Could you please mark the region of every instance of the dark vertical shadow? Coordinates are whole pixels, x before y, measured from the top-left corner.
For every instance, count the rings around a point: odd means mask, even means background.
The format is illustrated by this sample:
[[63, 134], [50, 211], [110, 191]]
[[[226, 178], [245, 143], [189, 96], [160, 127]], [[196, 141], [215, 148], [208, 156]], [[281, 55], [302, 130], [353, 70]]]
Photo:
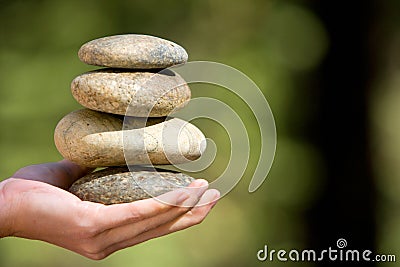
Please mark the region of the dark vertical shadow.
[[[337, 249], [336, 242], [340, 237], [347, 240], [347, 249], [368, 249], [375, 252], [375, 219], [374, 202], [375, 196], [370, 154], [369, 125], [367, 99], [369, 88], [369, 83], [372, 79], [373, 72], [370, 59], [369, 42], [370, 26], [373, 19], [374, 10], [371, 1], [322, 1], [314, 0], [311, 7], [320, 18], [328, 33], [330, 40], [330, 46], [327, 56], [318, 71], [316, 76], [314, 92], [319, 106], [318, 111], [310, 128], [309, 136], [320, 152], [325, 165], [324, 176], [320, 178], [325, 181], [322, 194], [308, 212], [309, 238], [309, 247], [323, 249], [330, 247]], [[317, 266], [367, 266], [366, 262], [337, 262], [323, 261]]]

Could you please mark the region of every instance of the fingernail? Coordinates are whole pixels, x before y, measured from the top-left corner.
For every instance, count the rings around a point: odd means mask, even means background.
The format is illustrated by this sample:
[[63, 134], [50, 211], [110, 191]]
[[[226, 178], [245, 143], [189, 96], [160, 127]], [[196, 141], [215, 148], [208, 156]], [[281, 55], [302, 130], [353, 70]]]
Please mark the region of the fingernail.
[[218, 190], [214, 189], [209, 189], [204, 193], [202, 198], [200, 202], [199, 201], [199, 205], [206, 205], [217, 200], [220, 196], [220, 194]]
[[196, 180], [193, 182], [192, 182], [190, 186], [193, 187], [200, 187], [207, 186], [208, 184], [208, 182], [206, 180], [202, 179], [198, 179]]
[[198, 200], [199, 199], [195, 197], [191, 197], [187, 199], [183, 202], [182, 202], [180, 206], [183, 207], [187, 208], [191, 208], [191, 207], [195, 206]]
[[212, 202], [216, 200], [220, 197], [220, 194], [218, 190], [214, 189], [210, 189], [209, 191], [208, 189], [209, 195], [210, 196], [206, 196], [206, 200], [210, 202]]
[[186, 200], [190, 198], [190, 195], [186, 192], [182, 192], [178, 198], [177, 200], [177, 204], [181, 204]]

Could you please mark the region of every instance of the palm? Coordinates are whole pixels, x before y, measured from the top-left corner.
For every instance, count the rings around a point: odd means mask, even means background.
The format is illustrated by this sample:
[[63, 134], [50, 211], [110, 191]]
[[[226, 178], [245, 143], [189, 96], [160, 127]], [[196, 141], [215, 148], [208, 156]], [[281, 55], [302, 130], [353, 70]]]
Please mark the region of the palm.
[[[4, 181], [3, 190], [6, 203], [13, 203], [14, 218], [12, 226], [12, 235], [26, 238], [42, 240], [71, 250], [93, 259], [101, 259], [120, 249], [131, 246], [149, 239], [187, 228], [202, 221], [215, 204], [219, 195], [217, 190], [206, 190], [207, 186], [200, 180], [195, 181], [191, 186], [191, 190], [181, 189], [160, 196], [168, 203], [173, 203], [178, 206], [167, 205], [153, 199], [142, 200], [130, 203], [106, 206], [101, 204], [83, 201], [67, 191], [63, 190], [67, 188], [77, 179], [91, 170], [80, 167], [66, 160], [60, 162], [29, 166], [17, 171], [12, 178]], [[178, 207], [182, 204], [186, 207]], [[196, 205], [193, 209], [189, 208]]]

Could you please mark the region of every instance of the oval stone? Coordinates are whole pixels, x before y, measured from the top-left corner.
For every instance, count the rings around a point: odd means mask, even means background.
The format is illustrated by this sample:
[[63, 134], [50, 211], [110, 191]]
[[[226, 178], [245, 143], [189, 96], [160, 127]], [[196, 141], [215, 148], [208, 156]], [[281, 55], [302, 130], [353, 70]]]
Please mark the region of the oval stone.
[[83, 166], [95, 167], [106, 166], [116, 166], [150, 164], [171, 164], [185, 163], [200, 157], [205, 148], [205, 137], [197, 127], [183, 120], [176, 118], [169, 119], [161, 118], [153, 118], [125, 117], [125, 125], [123, 116], [109, 114], [86, 109], [82, 109], [73, 112], [65, 116], [58, 124], [55, 130], [54, 137], [56, 147], [63, 157]]
[[188, 55], [184, 48], [170, 41], [160, 38], [146, 35], [130, 34], [118, 35], [100, 38], [93, 40], [83, 45], [80, 49], [78, 53], [80, 60], [87, 64], [92, 65], [118, 68], [143, 69], [164, 68], [187, 62]]
[[81, 105], [94, 110], [116, 114], [133, 116], [148, 117], [168, 116], [171, 113], [182, 108], [190, 101], [191, 93], [190, 89], [184, 80], [177, 74], [169, 70], [164, 70], [158, 73], [146, 72], [137, 72], [125, 70], [111, 69], [105, 69], [88, 72], [78, 76], [72, 81], [71, 86], [72, 95]]
[[178, 188], [188, 186], [195, 179], [185, 174], [168, 171], [155, 171], [154, 169], [142, 167], [132, 172], [126, 167], [111, 167], [106, 169], [89, 174], [76, 181], [70, 188], [69, 191], [77, 196], [82, 200], [96, 202], [108, 205], [109, 204], [127, 203], [139, 200], [158, 196]]

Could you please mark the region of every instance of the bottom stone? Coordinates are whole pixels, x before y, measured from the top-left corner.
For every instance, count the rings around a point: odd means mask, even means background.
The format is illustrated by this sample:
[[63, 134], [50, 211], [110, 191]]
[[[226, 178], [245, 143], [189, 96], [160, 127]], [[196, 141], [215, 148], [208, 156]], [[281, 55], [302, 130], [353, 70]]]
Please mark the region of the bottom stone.
[[91, 173], [78, 180], [70, 187], [69, 191], [83, 200], [101, 203], [106, 205], [111, 204], [125, 203], [148, 198], [155, 197], [178, 188], [187, 186], [195, 179], [185, 174], [165, 170], [157, 171], [151, 168], [141, 167], [136, 167], [132, 173], [127, 167], [109, 167], [109, 168]]

